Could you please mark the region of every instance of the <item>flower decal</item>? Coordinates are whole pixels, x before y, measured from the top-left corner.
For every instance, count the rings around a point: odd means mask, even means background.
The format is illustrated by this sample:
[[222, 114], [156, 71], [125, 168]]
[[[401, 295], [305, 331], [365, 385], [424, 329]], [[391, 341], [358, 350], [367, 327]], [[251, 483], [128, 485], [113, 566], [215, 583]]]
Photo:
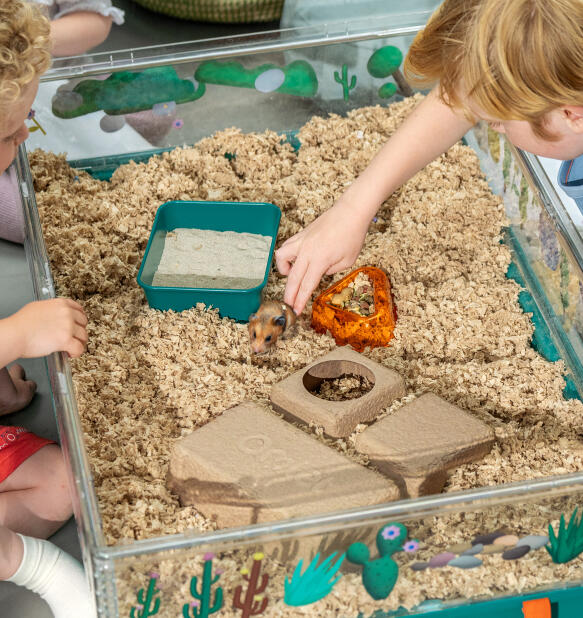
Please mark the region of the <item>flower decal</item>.
[[419, 548], [419, 543], [416, 539], [412, 539], [408, 541], [402, 546], [403, 551], [407, 552], [408, 553], [412, 553], [418, 550]]
[[172, 127], [176, 129], [180, 129], [183, 127], [184, 123], [182, 119], [177, 119], [173, 121], [172, 126]]
[[30, 133], [39, 130], [46, 136], [46, 132], [42, 127], [36, 118], [36, 114], [34, 110], [32, 109], [31, 108], [27, 116], [27, 120], [31, 120], [34, 124], [36, 126], [30, 127], [28, 127]]
[[395, 525], [390, 525], [385, 527], [382, 531], [382, 536], [385, 540], [389, 540], [397, 538], [400, 535], [401, 531], [399, 527]]

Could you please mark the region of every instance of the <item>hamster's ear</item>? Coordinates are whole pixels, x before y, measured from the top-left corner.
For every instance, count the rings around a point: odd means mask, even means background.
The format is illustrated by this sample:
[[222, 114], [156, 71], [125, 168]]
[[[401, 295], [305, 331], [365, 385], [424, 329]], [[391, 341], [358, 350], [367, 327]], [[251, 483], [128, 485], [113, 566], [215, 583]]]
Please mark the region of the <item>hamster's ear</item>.
[[248, 321], [250, 322], [255, 320], [256, 318], [257, 320], [257, 314], [255, 313], [253, 313], [249, 316]]
[[284, 327], [286, 323], [286, 319], [284, 315], [281, 315], [273, 318], [273, 321], [274, 325], [281, 326], [279, 327]]

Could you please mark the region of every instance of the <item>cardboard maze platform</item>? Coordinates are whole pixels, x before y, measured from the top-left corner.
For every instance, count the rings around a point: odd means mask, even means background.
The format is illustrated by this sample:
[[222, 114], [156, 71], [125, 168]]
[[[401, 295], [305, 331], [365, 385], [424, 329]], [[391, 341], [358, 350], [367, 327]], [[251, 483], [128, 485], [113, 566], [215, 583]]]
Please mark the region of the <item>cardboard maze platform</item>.
[[[381, 411], [406, 394], [403, 379], [396, 373], [346, 347], [340, 347], [273, 386], [271, 398], [274, 409], [283, 413], [283, 419], [256, 402], [247, 401], [227, 410], [220, 416], [177, 442], [172, 451], [167, 481], [171, 490], [177, 494], [182, 505], [192, 505], [222, 528], [319, 514], [439, 492], [444, 485], [450, 468], [482, 458], [494, 445], [494, 432], [483, 422], [432, 393], [426, 393], [399, 408], [396, 412], [372, 423], [357, 437], [356, 447], [380, 472], [362, 466], [285, 420], [301, 421], [322, 426], [326, 434], [334, 437], [350, 435], [358, 424], [372, 422]], [[365, 376], [373, 387], [359, 398], [343, 401], [331, 401], [315, 396], [315, 388], [324, 381], [348, 376]]]

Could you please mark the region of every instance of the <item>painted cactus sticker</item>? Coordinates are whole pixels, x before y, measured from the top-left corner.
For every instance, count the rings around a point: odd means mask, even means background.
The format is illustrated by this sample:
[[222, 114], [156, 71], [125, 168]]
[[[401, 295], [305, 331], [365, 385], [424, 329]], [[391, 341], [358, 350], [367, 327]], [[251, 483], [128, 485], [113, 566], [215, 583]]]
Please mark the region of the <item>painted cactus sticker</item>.
[[160, 598], [155, 598], [159, 592], [158, 587], [158, 574], [151, 574], [147, 590], [141, 589], [138, 591], [137, 598], [138, 604], [132, 608], [130, 614], [130, 618], [146, 618], [157, 614], [160, 607]]
[[202, 97], [205, 91], [205, 85], [193, 79], [180, 79], [173, 67], [164, 66], [145, 69], [140, 72], [122, 71], [111, 75], [104, 80], [88, 79], [80, 82], [71, 90], [59, 90], [53, 100], [52, 109], [55, 116], [62, 118], [73, 118], [101, 110], [110, 116], [126, 114], [152, 109], [164, 104], [171, 105], [193, 101]]
[[204, 62], [196, 69], [195, 78], [198, 82], [203, 83], [254, 89], [264, 93], [275, 92], [299, 96], [310, 97], [316, 94], [318, 87], [318, 81], [315, 71], [307, 61], [298, 60], [282, 67], [270, 63], [263, 64], [251, 69], [244, 67], [241, 63], [233, 61], [210, 61]]
[[261, 567], [261, 563], [264, 557], [263, 553], [256, 553], [253, 557], [253, 565], [250, 574], [248, 568], [243, 568], [240, 572], [248, 583], [244, 599], [242, 599], [243, 585], [237, 586], [234, 593], [233, 602], [233, 608], [242, 610], [241, 618], [247, 618], [258, 615], [264, 612], [268, 604], [268, 598], [264, 593], [270, 576], [266, 574], [261, 574], [261, 583], [258, 584]]
[[388, 597], [397, 581], [399, 571], [397, 563], [393, 560], [392, 555], [403, 549], [403, 544], [407, 536], [407, 530], [405, 526], [399, 523], [390, 523], [382, 527], [377, 534], [376, 542], [380, 557], [376, 559], [371, 559], [368, 547], [362, 543], [354, 543], [349, 546], [346, 555], [349, 561], [363, 566], [362, 578], [364, 587], [373, 599], [380, 600]]
[[343, 90], [343, 97], [345, 101], [349, 101], [349, 92], [356, 87], [357, 79], [356, 75], [352, 75], [351, 80], [349, 85], [348, 80], [348, 68], [345, 63], [342, 67], [342, 77], [336, 70], [334, 73], [334, 77], [335, 81], [341, 85]]
[[223, 591], [220, 586], [216, 589], [213, 602], [211, 601], [212, 593], [212, 587], [216, 584], [221, 574], [216, 570], [214, 578], [212, 574], [212, 561], [215, 556], [211, 552], [204, 555], [203, 577], [198, 590], [198, 578], [195, 576], [191, 578], [190, 591], [195, 600], [191, 601], [190, 603], [184, 604], [182, 614], [184, 618], [207, 618], [211, 614], [217, 612], [221, 609], [223, 602]]

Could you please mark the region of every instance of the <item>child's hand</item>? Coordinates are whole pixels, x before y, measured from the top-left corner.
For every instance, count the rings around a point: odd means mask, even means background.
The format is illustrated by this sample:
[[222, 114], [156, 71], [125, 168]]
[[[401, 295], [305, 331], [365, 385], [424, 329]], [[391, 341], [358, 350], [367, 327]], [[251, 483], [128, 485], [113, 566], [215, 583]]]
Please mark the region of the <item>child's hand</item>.
[[29, 404], [33, 397], [36, 390], [36, 383], [31, 380], [27, 380], [22, 366], [17, 364], [10, 367], [9, 369], [5, 368], [0, 369], [0, 416], [12, 413], [21, 410]]
[[8, 318], [13, 331], [13, 335], [17, 338], [18, 358], [26, 358], [41, 357], [59, 351], [67, 352], [71, 357], [78, 357], [84, 352], [88, 338], [86, 329], [87, 319], [81, 306], [73, 300], [64, 298], [58, 298], [49, 300], [32, 302], [26, 305], [16, 313]]
[[292, 306], [297, 316], [302, 312], [308, 300], [324, 274], [332, 274], [349, 267], [354, 263], [364, 242], [369, 221], [357, 216], [356, 211], [349, 205], [337, 201], [336, 204], [301, 231], [284, 242], [275, 253], [276, 263], [279, 272], [288, 276], [284, 297], [284, 301]]

